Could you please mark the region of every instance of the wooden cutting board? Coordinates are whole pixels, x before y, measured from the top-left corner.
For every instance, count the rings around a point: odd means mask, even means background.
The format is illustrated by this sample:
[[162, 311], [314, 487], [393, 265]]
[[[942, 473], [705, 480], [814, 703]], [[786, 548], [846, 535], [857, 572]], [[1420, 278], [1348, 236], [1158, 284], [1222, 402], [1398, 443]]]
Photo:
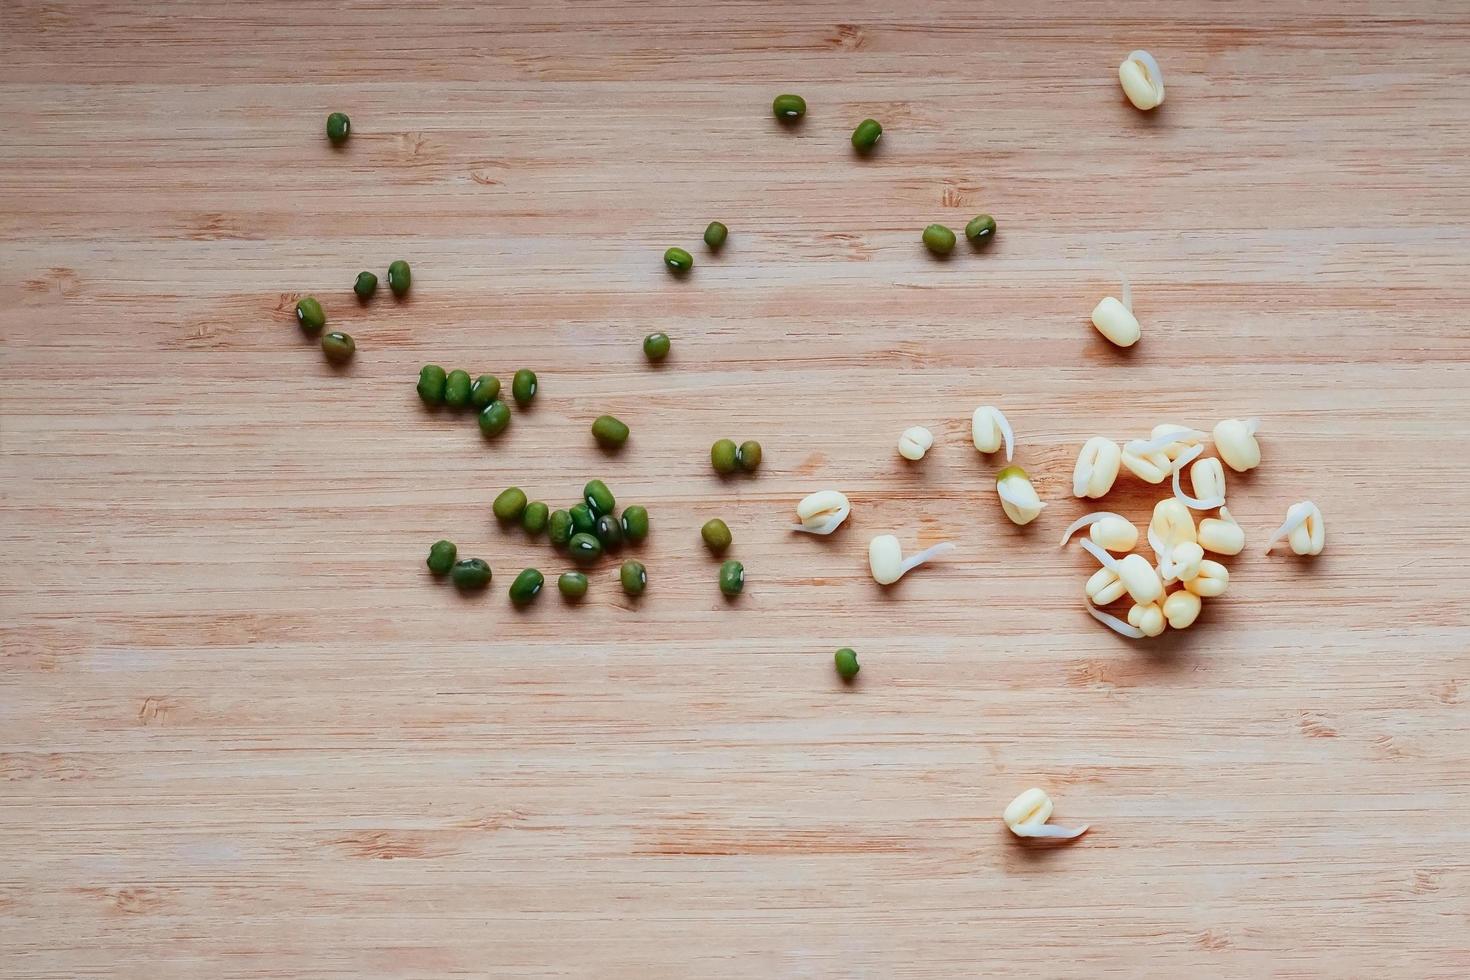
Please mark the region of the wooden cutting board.
[[[1470, 11], [1458, 3], [997, 3], [68, 3], [16, 0], [0, 37], [0, 260], [3, 663], [0, 667], [0, 956], [6, 977], [569, 976], [589, 977], [1288, 976], [1460, 977], [1470, 970], [1470, 622], [1465, 609], [1470, 400], [1470, 118], [1465, 97]], [[1134, 437], [1164, 420], [1208, 427], [1226, 417], [1261, 417], [1263, 465], [1228, 485], [1250, 545], [1194, 629], [1133, 645], [1097, 627], [1080, 605], [1092, 560], [1055, 542], [1085, 505], [1069, 496], [1072, 461], [1087, 436]], [[652, 513], [648, 595], [631, 603], [605, 561], [579, 607], [551, 592], [518, 613], [504, 591], [521, 567], [566, 568], [545, 544], [493, 527], [488, 504], [508, 484], [564, 507], [593, 476]], [[413, 385], [422, 363], [541, 378], [539, 399], [491, 444], [468, 417], [423, 410]], [[1048, 511], [1026, 530], [1005, 522], [967, 420], [985, 402], [1005, 409]], [[998, 820], [1006, 801], [1033, 784], [1052, 793], [1060, 822], [1094, 829], [1066, 848], [1019, 847]], [[959, 550], [884, 591], [867, 575], [866, 541], [879, 532]], [[493, 589], [468, 599], [427, 575], [423, 554], [441, 536], [493, 564]], [[1290, 503], [1306, 497], [1325, 513], [1328, 550], [1314, 561], [1261, 550]], [[1122, 353], [1093, 333], [1086, 315], [1123, 272], [1132, 283], [1144, 340]], [[351, 367], [334, 371], [292, 322], [293, 303], [310, 293], [360, 346]], [[1138, 46], [1164, 65], [1168, 102], [1145, 116], [1122, 100], [1115, 65]], [[828, 540], [787, 532], [796, 500], [823, 487], [847, 491], [854, 517]], [[993, 246], [935, 262], [918, 243], [930, 221], [958, 227], [983, 210], [1000, 222]], [[730, 523], [749, 587], [726, 603], [697, 531], [713, 515]], [[717, 479], [706, 452], [722, 436], [762, 441], [766, 462], [755, 478]], [[410, 260], [412, 295], [356, 304], [354, 275]], [[1161, 491], [1125, 477], [1102, 505], [1143, 522]], [[625, 452], [600, 455], [586, 429], [604, 411], [632, 426]], [[938, 437], [921, 465], [895, 456], [898, 432], [921, 423]], [[791, 130], [771, 119], [773, 95], [800, 92], [811, 112]], [[886, 127], [878, 152], [856, 159], [847, 137], [869, 115]], [[833, 675], [833, 649], [857, 648], [863, 672], [850, 690]], [[650, 369], [638, 343], [656, 329], [675, 338], [670, 360]], [[352, 115], [352, 141], [335, 151], [322, 136], [329, 110]], [[691, 249], [698, 267], [680, 282], [659, 263], [670, 244]], [[712, 218], [732, 230], [718, 256], [699, 242]]]

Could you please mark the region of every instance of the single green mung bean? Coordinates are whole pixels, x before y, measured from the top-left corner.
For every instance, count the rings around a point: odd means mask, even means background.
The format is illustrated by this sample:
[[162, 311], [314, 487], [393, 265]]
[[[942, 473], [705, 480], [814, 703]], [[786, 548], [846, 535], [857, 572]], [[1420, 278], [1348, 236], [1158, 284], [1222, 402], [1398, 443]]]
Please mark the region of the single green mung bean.
[[482, 410], [493, 402], [497, 400], [501, 390], [501, 383], [497, 376], [491, 375], [481, 375], [471, 384], [470, 393], [470, 405], [477, 410]]
[[925, 228], [921, 236], [923, 243], [930, 252], [938, 256], [947, 256], [953, 249], [957, 239], [952, 230], [941, 224], [931, 224]]
[[646, 567], [640, 562], [632, 560], [623, 563], [620, 569], [620, 582], [625, 593], [630, 596], [639, 596], [646, 590], [647, 580]]
[[603, 481], [594, 479], [586, 484], [583, 491], [583, 500], [595, 516], [607, 514], [611, 514], [616, 508], [616, 502], [614, 496]]
[[438, 365], [430, 364], [421, 368], [417, 389], [419, 395], [426, 405], [433, 407], [442, 404], [444, 400], [447, 377], [445, 370]]
[[297, 302], [295, 306], [295, 315], [301, 329], [310, 333], [314, 333], [322, 329], [326, 322], [325, 314], [318, 300], [308, 295]]
[[797, 120], [804, 116], [807, 110], [806, 101], [800, 96], [792, 94], [780, 94], [773, 99], [772, 107], [773, 115], [779, 120], [786, 122]]
[[843, 681], [850, 682], [858, 673], [860, 668], [855, 651], [850, 648], [841, 648], [836, 651], [834, 658], [836, 670]]
[[504, 523], [514, 522], [520, 520], [526, 508], [528, 501], [525, 493], [520, 487], [510, 487], [500, 493], [493, 503], [492, 510], [495, 517], [500, 521]]
[[580, 532], [573, 535], [568, 544], [568, 551], [573, 560], [580, 564], [588, 564], [597, 560], [602, 555], [602, 545], [594, 535], [590, 533]]
[[716, 518], [708, 521], [701, 527], [701, 537], [704, 543], [712, 553], [717, 554], [723, 553], [732, 543], [732, 535], [727, 525], [723, 520]]
[[453, 566], [451, 572], [451, 580], [455, 586], [463, 590], [482, 589], [488, 585], [492, 578], [492, 572], [486, 561], [476, 558], [458, 560]]
[[466, 371], [457, 368], [447, 373], [444, 394], [445, 404], [453, 408], [462, 408], [469, 404], [470, 397], [471, 379]]
[[739, 595], [743, 591], [745, 577], [743, 564], [738, 561], [729, 560], [722, 563], [719, 572], [719, 587], [721, 592], [728, 597]]
[[649, 530], [649, 519], [647, 509], [641, 506], [631, 506], [624, 509], [621, 518], [624, 539], [633, 543], [641, 542], [647, 537]]
[[663, 360], [671, 350], [671, 341], [667, 334], [660, 332], [647, 335], [643, 341], [643, 352], [648, 360], [654, 362]]
[[606, 551], [615, 550], [621, 546], [623, 538], [621, 523], [615, 515], [609, 514], [603, 514], [596, 519], [593, 532]]
[[870, 118], [862, 121], [854, 130], [851, 137], [851, 143], [856, 150], [861, 153], [869, 151], [879, 140], [883, 132], [882, 127], [877, 121]]
[[528, 504], [522, 514], [521, 519], [523, 529], [533, 535], [538, 535], [547, 529], [549, 522], [549, 506], [540, 500]]
[[446, 540], [438, 540], [430, 546], [426, 563], [431, 572], [435, 575], [441, 576], [449, 573], [455, 563], [457, 555], [457, 548], [453, 542]]
[[737, 461], [740, 468], [746, 472], [753, 472], [758, 469], [762, 460], [762, 448], [760, 444], [752, 439], [740, 444], [737, 450]]
[[526, 406], [534, 399], [538, 388], [538, 380], [536, 374], [528, 369], [520, 369], [514, 373], [512, 387], [512, 395], [518, 405]]
[[739, 465], [738, 448], [735, 442], [729, 439], [720, 439], [712, 445], [710, 455], [712, 466], [717, 473], [726, 474], [735, 472]]
[[359, 272], [353, 287], [354, 292], [360, 300], [366, 302], [375, 292], [378, 285], [378, 278], [374, 273], [367, 271]]
[[335, 363], [342, 363], [352, 358], [356, 348], [355, 341], [349, 334], [339, 331], [334, 331], [323, 334], [321, 341], [321, 345], [324, 355], [331, 361]]
[[711, 250], [717, 250], [722, 247], [728, 237], [728, 227], [719, 221], [713, 221], [707, 227], [703, 236], [704, 241]]
[[612, 448], [620, 447], [627, 441], [630, 431], [627, 425], [618, 419], [610, 415], [601, 415], [593, 422], [591, 428], [592, 433], [597, 442], [605, 447]]
[[511, 420], [511, 414], [508, 406], [503, 401], [493, 400], [478, 415], [478, 425], [483, 435], [487, 437], [497, 436], [507, 428]]
[[988, 240], [995, 234], [997, 227], [995, 219], [990, 214], [981, 214], [972, 219], [965, 227], [965, 234], [967, 239], [974, 244], [980, 244]]
[[666, 266], [675, 274], [687, 273], [693, 267], [694, 261], [692, 256], [687, 250], [676, 247], [670, 247], [664, 252], [663, 259]]
[[574, 532], [571, 517], [568, 511], [561, 509], [550, 512], [548, 520], [548, 538], [554, 546], [561, 547], [566, 545]]
[[561, 574], [558, 579], [558, 588], [562, 595], [569, 599], [578, 599], [584, 596], [588, 590], [588, 577], [581, 572], [569, 571]]
[[350, 136], [350, 118], [343, 112], [331, 112], [327, 118], [326, 123], [326, 134], [330, 142], [334, 145], [342, 145]]
[[532, 601], [541, 592], [544, 582], [544, 576], [540, 571], [534, 568], [527, 568], [517, 575], [509, 589], [509, 595], [512, 602], [517, 605], [524, 605]]
[[389, 287], [395, 297], [401, 298], [408, 293], [411, 285], [411, 270], [409, 264], [405, 261], [400, 259], [390, 263], [387, 273]]
[[569, 508], [568, 512], [572, 523], [573, 533], [584, 533], [591, 534], [594, 528], [597, 515], [592, 510], [586, 503], [579, 503]]

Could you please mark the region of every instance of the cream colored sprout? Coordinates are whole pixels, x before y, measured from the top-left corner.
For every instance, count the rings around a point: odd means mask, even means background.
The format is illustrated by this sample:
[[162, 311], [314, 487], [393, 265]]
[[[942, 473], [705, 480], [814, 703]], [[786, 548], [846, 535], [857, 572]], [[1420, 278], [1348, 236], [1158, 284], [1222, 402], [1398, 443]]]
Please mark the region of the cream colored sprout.
[[1024, 526], [1035, 520], [1046, 505], [1039, 498], [1025, 470], [1018, 466], [1008, 466], [997, 474], [996, 489], [1006, 516], [1015, 524]]
[[1118, 70], [1119, 81], [1130, 103], [1139, 110], [1152, 110], [1164, 102], [1165, 92], [1161, 69], [1151, 54], [1141, 49], [1132, 51], [1120, 64]]
[[1085, 443], [1079, 453], [1073, 475], [1073, 491], [1075, 496], [1095, 499], [1104, 496], [1111, 490], [1118, 475], [1121, 461], [1121, 451], [1117, 443], [1102, 437], [1092, 437]]
[[1231, 556], [1239, 554], [1245, 546], [1245, 536], [1243, 528], [1234, 520], [1227, 507], [1220, 506], [1218, 518], [1205, 518], [1198, 524], [1197, 541], [1204, 549], [1213, 553]]
[[954, 544], [950, 542], [941, 542], [904, 559], [898, 539], [892, 535], [880, 535], [870, 540], [869, 551], [870, 571], [875, 581], [882, 585], [888, 585], [896, 582], [908, 572], [931, 559], [954, 549]]
[[1260, 450], [1256, 437], [1261, 423], [1256, 419], [1247, 420], [1227, 419], [1215, 425], [1212, 435], [1216, 451], [1225, 464], [1239, 472], [1245, 472], [1259, 465], [1261, 458]]
[[1290, 506], [1284, 523], [1273, 535], [1265, 549], [1268, 555], [1278, 541], [1285, 537], [1293, 553], [1303, 556], [1314, 556], [1321, 553], [1325, 545], [1325, 525], [1320, 509], [1310, 501], [1301, 501]]
[[1089, 830], [1087, 824], [1077, 828], [1065, 828], [1051, 825], [1047, 823], [1055, 808], [1048, 795], [1040, 788], [1031, 788], [1016, 797], [1003, 811], [1003, 822], [1013, 834], [1022, 838], [1044, 838], [1064, 840], [1075, 839]]
[[847, 497], [838, 491], [826, 490], [810, 494], [799, 502], [796, 508], [797, 515], [801, 523], [792, 526], [792, 530], [821, 535], [829, 535], [846, 520], [852, 510]]
[[911, 461], [921, 460], [934, 443], [934, 436], [928, 429], [920, 426], [907, 428], [901, 435], [898, 442], [898, 451], [901, 456]]
[[1011, 462], [1013, 455], [1014, 434], [1010, 424], [1002, 412], [993, 406], [981, 406], [975, 410], [972, 416], [972, 441], [977, 451], [987, 454], [994, 453], [1004, 446], [1006, 461]]

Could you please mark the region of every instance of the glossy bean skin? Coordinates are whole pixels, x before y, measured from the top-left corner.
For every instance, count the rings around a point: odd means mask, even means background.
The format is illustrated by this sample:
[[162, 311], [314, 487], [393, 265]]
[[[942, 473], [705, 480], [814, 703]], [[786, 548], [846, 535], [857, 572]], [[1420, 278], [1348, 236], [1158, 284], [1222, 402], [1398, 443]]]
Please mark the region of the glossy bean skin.
[[706, 228], [703, 237], [705, 244], [712, 250], [718, 250], [723, 246], [728, 237], [728, 227], [719, 221], [713, 221]]
[[516, 403], [524, 407], [530, 404], [536, 395], [538, 388], [538, 379], [535, 373], [527, 369], [519, 369], [513, 377], [512, 388], [512, 396]]
[[367, 302], [376, 291], [378, 284], [378, 278], [373, 272], [363, 271], [358, 274], [353, 287], [353, 291], [360, 301]]
[[565, 510], [559, 509], [550, 513], [548, 520], [548, 533], [549, 539], [554, 546], [563, 547], [569, 542], [574, 531], [570, 514]]
[[510, 425], [511, 415], [509, 408], [503, 401], [493, 400], [478, 414], [477, 421], [482, 434], [487, 437], [493, 437], [499, 435]]
[[597, 515], [583, 502], [570, 507], [568, 512], [572, 523], [573, 533], [583, 533], [592, 534]]
[[438, 365], [430, 364], [424, 366], [421, 370], [416, 390], [423, 401], [428, 406], [433, 407], [443, 404], [447, 377], [445, 370]]
[[657, 362], [663, 360], [671, 350], [671, 341], [667, 334], [659, 332], [647, 335], [643, 342], [643, 351], [647, 359], [651, 362]]
[[743, 564], [737, 561], [731, 560], [722, 563], [719, 573], [719, 584], [720, 590], [726, 597], [733, 597], [738, 595], [743, 591], [745, 576]]
[[793, 122], [803, 117], [807, 111], [806, 101], [800, 96], [792, 94], [780, 94], [773, 99], [772, 108], [773, 115], [782, 122]]
[[326, 134], [330, 142], [335, 146], [340, 146], [346, 142], [350, 135], [350, 118], [343, 112], [331, 112], [327, 118], [326, 125]]
[[455, 563], [457, 555], [457, 548], [453, 542], [446, 540], [439, 540], [430, 546], [426, 562], [427, 566], [434, 575], [441, 576], [448, 574]]
[[620, 448], [629, 438], [629, 427], [618, 419], [609, 415], [601, 415], [592, 424], [591, 431], [596, 441], [604, 447], [610, 449]]
[[339, 364], [344, 363], [352, 358], [356, 349], [355, 341], [350, 335], [340, 331], [334, 331], [324, 334], [321, 340], [321, 346], [324, 354], [330, 362]]
[[396, 298], [402, 298], [409, 292], [411, 285], [411, 270], [409, 264], [405, 261], [400, 259], [390, 263], [387, 276], [390, 289]]
[[616, 506], [616, 499], [602, 480], [591, 480], [584, 486], [583, 500], [595, 516], [612, 513]]
[[851, 142], [855, 150], [861, 153], [867, 153], [877, 144], [883, 132], [881, 124], [870, 118], [862, 121], [854, 130], [851, 137]]
[[995, 234], [997, 227], [995, 219], [990, 214], [981, 214], [972, 219], [965, 227], [966, 238], [973, 244], [979, 245], [988, 242]]
[[859, 672], [860, 668], [855, 651], [850, 648], [841, 648], [834, 654], [834, 662], [837, 673], [844, 682], [851, 682]]
[[589, 533], [580, 532], [573, 535], [568, 544], [568, 551], [573, 560], [580, 564], [589, 564], [596, 561], [602, 554], [602, 545], [595, 536]]
[[558, 579], [558, 589], [564, 597], [574, 600], [582, 598], [588, 592], [588, 577], [581, 572], [569, 571], [560, 575]]
[[520, 573], [510, 586], [509, 593], [512, 602], [518, 605], [525, 605], [532, 601], [540, 592], [544, 584], [544, 577], [540, 571], [534, 568], [527, 568]]
[[447, 373], [444, 394], [444, 403], [452, 408], [462, 408], [468, 405], [470, 399], [471, 379], [466, 371], [459, 369], [455, 369]]
[[737, 450], [737, 461], [739, 468], [746, 472], [753, 472], [758, 469], [761, 463], [763, 454], [762, 448], [759, 442], [753, 440], [749, 440], [740, 444]]
[[626, 594], [634, 597], [642, 595], [647, 585], [647, 574], [645, 566], [641, 562], [631, 560], [623, 563], [620, 569], [620, 581], [623, 589]]
[[686, 250], [678, 247], [671, 247], [666, 250], [663, 257], [664, 263], [671, 272], [677, 275], [685, 274], [693, 268], [694, 262], [692, 255]]
[[323, 309], [318, 300], [311, 296], [307, 296], [298, 301], [294, 310], [297, 321], [302, 330], [308, 333], [315, 333], [319, 331], [325, 326], [326, 318]]
[[477, 558], [458, 560], [453, 566], [451, 572], [451, 580], [456, 587], [466, 591], [483, 589], [489, 585], [492, 579], [492, 573], [488, 564], [482, 560]]
[[605, 551], [614, 551], [622, 545], [623, 535], [621, 524], [617, 517], [612, 514], [603, 514], [596, 519], [593, 533], [602, 545]]
[[732, 535], [726, 523], [720, 519], [716, 518], [708, 521], [702, 526], [701, 537], [707, 548], [716, 555], [723, 553], [732, 544]]
[[646, 539], [649, 531], [649, 519], [647, 509], [637, 505], [626, 508], [623, 512], [621, 522], [624, 537], [628, 542], [635, 543], [641, 542]]
[[501, 383], [497, 376], [484, 374], [476, 378], [470, 387], [470, 405], [477, 410], [482, 410], [493, 402], [497, 401], [501, 390]]
[[538, 535], [547, 529], [549, 521], [549, 506], [543, 502], [537, 501], [527, 505], [521, 517], [523, 529], [532, 535]]
[[493, 502], [492, 511], [497, 520], [503, 523], [516, 522], [520, 520], [526, 508], [528, 502], [527, 497], [523, 490], [518, 487], [510, 487], [500, 493]]

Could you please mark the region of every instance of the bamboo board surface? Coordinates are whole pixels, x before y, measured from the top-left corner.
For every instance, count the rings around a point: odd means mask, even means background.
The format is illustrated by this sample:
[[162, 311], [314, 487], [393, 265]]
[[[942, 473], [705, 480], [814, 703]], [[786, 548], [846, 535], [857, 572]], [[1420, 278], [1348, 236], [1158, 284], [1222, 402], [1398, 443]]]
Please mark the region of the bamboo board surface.
[[[1470, 967], [1470, 619], [1464, 609], [1470, 395], [1470, 118], [1464, 99], [1470, 12], [1457, 3], [1036, 3], [131, 3], [16, 0], [0, 35], [0, 381], [0, 972], [7, 977], [176, 976], [1464, 976]], [[1069, 496], [1072, 459], [1086, 437], [1260, 416], [1264, 464], [1229, 487], [1250, 544], [1194, 629], [1136, 647], [1096, 627], [1079, 605], [1090, 558], [1055, 546], [1061, 527], [1088, 508]], [[516, 613], [504, 591], [520, 567], [565, 568], [545, 547], [493, 528], [488, 503], [508, 483], [562, 506], [594, 475], [653, 514], [647, 596], [628, 602], [605, 561], [579, 608], [551, 593]], [[541, 378], [538, 403], [488, 446], [468, 419], [425, 412], [412, 387], [424, 362]], [[1005, 409], [1048, 511], [1026, 530], [1003, 521], [967, 420], [982, 402]], [[1091, 822], [1092, 833], [1066, 848], [1018, 847], [997, 817], [1029, 785], [1050, 790], [1060, 823]], [[866, 573], [866, 540], [892, 530], [911, 548], [951, 538], [958, 552], [882, 591]], [[1328, 550], [1314, 561], [1259, 551], [1289, 503], [1307, 496], [1326, 514]], [[492, 592], [469, 600], [427, 576], [422, 554], [440, 536], [495, 567]], [[1120, 354], [1085, 319], [1123, 269], [1132, 282], [1144, 341]], [[292, 305], [308, 293], [360, 344], [351, 367], [335, 372], [293, 325]], [[1167, 104], [1146, 117], [1123, 102], [1114, 68], [1130, 47], [1149, 48], [1165, 68]], [[696, 529], [717, 514], [731, 525], [750, 585], [737, 603], [722, 601]], [[853, 498], [853, 520], [828, 540], [785, 531], [795, 500], [829, 486]], [[959, 227], [981, 210], [999, 218], [993, 246], [933, 262], [917, 242], [931, 220]], [[716, 479], [705, 454], [720, 436], [762, 441], [767, 459], [756, 479]], [[352, 277], [403, 256], [414, 265], [411, 297], [356, 305]], [[1103, 504], [1144, 522], [1159, 491], [1124, 477]], [[603, 411], [632, 425], [625, 453], [601, 456], [585, 429]], [[930, 425], [939, 444], [919, 466], [896, 458], [898, 432]], [[886, 125], [878, 153], [855, 160], [847, 134], [866, 115]], [[812, 110], [792, 131], [770, 119], [771, 97], [799, 91]], [[670, 361], [650, 370], [637, 343], [655, 329], [675, 338]], [[860, 651], [859, 682], [844, 690], [830, 664], [837, 645]], [[321, 134], [331, 109], [352, 115], [354, 138], [335, 152]], [[658, 262], [671, 244], [691, 248], [699, 265], [678, 282]], [[698, 242], [713, 217], [732, 229], [718, 258]]]

